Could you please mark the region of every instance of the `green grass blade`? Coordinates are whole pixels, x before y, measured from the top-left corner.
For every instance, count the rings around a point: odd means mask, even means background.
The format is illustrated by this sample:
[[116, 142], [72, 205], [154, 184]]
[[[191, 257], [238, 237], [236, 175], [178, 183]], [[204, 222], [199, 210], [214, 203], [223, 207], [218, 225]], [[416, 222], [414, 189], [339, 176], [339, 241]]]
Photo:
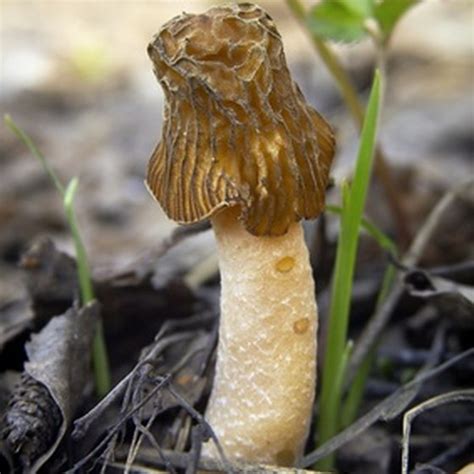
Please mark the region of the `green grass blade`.
[[375, 354], [375, 351], [371, 351], [361, 364], [356, 374], [348, 392], [341, 410], [340, 428], [343, 429], [351, 424], [356, 417], [365, 391], [366, 383], [368, 377], [371, 369]]
[[[358, 369], [350, 386], [341, 410], [341, 421], [340, 425], [341, 429], [345, 428], [354, 422], [357, 416], [364, 392], [367, 380], [375, 357], [375, 353], [377, 344], [375, 343], [368, 353]], [[385, 300], [395, 280], [396, 271], [393, 265], [389, 264], [384, 273], [381, 287], [379, 291], [375, 309], [376, 312]]]
[[65, 211], [71, 233], [73, 238], [75, 249], [79, 284], [82, 304], [86, 305], [94, 299], [93, 284], [92, 286], [91, 274], [85, 248], [81, 239], [73, 204], [78, 185], [78, 180], [75, 176], [69, 183], [66, 189], [63, 201]]
[[[73, 240], [76, 254], [77, 270], [81, 301], [84, 306], [95, 299], [93, 288], [92, 279], [87, 257], [86, 251], [81, 238], [79, 228], [74, 209], [74, 198], [78, 185], [78, 179], [74, 178], [69, 182], [67, 187], [65, 188], [58, 176], [50, 165], [48, 161], [35, 145], [33, 141], [13, 120], [9, 115], [4, 115], [4, 122], [9, 129], [23, 142], [33, 155], [40, 163], [61, 196], [63, 200], [63, 206]], [[93, 349], [93, 359], [95, 379], [97, 394], [102, 397], [110, 390], [111, 385], [108, 359], [102, 326], [102, 322], [99, 322], [94, 338]]]
[[106, 343], [105, 342], [105, 338], [103, 332], [103, 325], [102, 320], [98, 320], [96, 328], [96, 332], [94, 336], [93, 347], [93, 360], [94, 378], [97, 395], [101, 398], [105, 396], [110, 391], [112, 382], [111, 383], [110, 369]]
[[378, 124], [382, 84], [380, 74], [376, 71], [374, 77], [372, 88], [366, 112], [366, 117], [361, 134], [361, 139], [350, 196], [350, 200], [348, 204], [350, 212], [350, 226], [351, 230], [357, 230], [361, 220], [364, 208], [372, 171], [374, 158], [374, 149], [376, 138]]
[[[340, 428], [342, 429], [352, 424], [357, 417], [360, 405], [362, 401], [368, 377], [375, 358], [377, 343], [375, 343], [362, 362], [354, 377], [349, 389], [341, 410], [341, 417]], [[389, 264], [384, 273], [381, 287], [379, 291], [375, 309], [376, 312], [385, 300], [395, 280], [396, 271], [393, 265]]]
[[[361, 228], [367, 232], [378, 244], [383, 250], [388, 251], [391, 255], [396, 256], [398, 255], [397, 247], [394, 241], [389, 237], [375, 224], [366, 217], [362, 217], [361, 224]], [[332, 205], [327, 204], [324, 210], [338, 215], [342, 215], [342, 209], [340, 206]]]
[[[337, 369], [337, 372], [334, 373], [332, 379], [332, 389], [336, 392], [342, 392], [344, 383], [344, 377], [346, 368], [353, 345], [351, 341], [347, 342], [343, 352], [340, 355], [340, 362]], [[335, 397], [328, 399], [326, 403], [324, 408], [330, 412], [334, 416], [336, 421], [337, 421], [340, 415], [339, 410], [340, 405], [340, 401]], [[322, 407], [320, 404], [320, 410]]]
[[65, 192], [65, 188], [57, 175], [44, 156], [39, 150], [34, 143], [30, 137], [18, 126], [10, 116], [7, 113], [4, 117], [4, 121], [5, 125], [9, 128], [30, 151], [34, 157], [38, 160], [60, 194], [64, 196]]
[[[79, 283], [82, 303], [85, 305], [90, 302], [95, 298], [90, 270], [86, 251], [81, 238], [74, 209], [74, 198], [79, 182], [76, 176], [69, 183], [65, 191], [63, 203], [68, 222], [73, 239], [75, 248]], [[102, 321], [98, 321], [93, 344], [93, 362], [96, 387], [97, 394], [101, 397], [107, 394], [110, 389], [111, 384], [108, 357], [103, 332]]]
[[[351, 384], [342, 406], [340, 424], [341, 429], [350, 425], [356, 419], [363, 396], [366, 384], [374, 358], [375, 352], [375, 347], [364, 360], [358, 370]], [[385, 233], [366, 217], [362, 217], [361, 228], [376, 241], [381, 248], [396, 257], [398, 253], [397, 247], [393, 240], [388, 237]], [[376, 308], [383, 302], [394, 280], [395, 273], [393, 265], [389, 265], [384, 274], [381, 287], [379, 291]], [[326, 205], [325, 210], [338, 215], [342, 215], [342, 208], [334, 205]]]
[[[343, 186], [343, 205], [340, 234], [338, 243], [332, 289], [327, 339], [327, 347], [322, 375], [321, 393], [318, 426], [318, 443], [322, 444], [338, 432], [339, 424], [339, 409], [341, 402], [342, 386], [337, 387], [334, 383], [334, 375], [340, 373], [344, 351], [346, 345], [350, 303], [352, 293], [353, 279], [358, 243], [358, 234], [373, 166], [374, 152], [379, 113], [381, 90], [381, 79], [379, 73], [376, 71], [366, 112], [353, 181], [349, 189]], [[318, 468], [322, 470], [329, 470], [333, 464], [333, 458], [328, 457], [318, 464]]]

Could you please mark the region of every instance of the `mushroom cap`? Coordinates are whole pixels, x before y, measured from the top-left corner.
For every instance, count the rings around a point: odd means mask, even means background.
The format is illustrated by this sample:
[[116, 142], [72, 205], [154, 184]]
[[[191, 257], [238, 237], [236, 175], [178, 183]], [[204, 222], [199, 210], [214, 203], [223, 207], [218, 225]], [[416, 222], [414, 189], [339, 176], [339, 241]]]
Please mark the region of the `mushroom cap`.
[[250, 234], [274, 236], [285, 234], [292, 223], [304, 218], [316, 218], [324, 208], [325, 193], [335, 146], [333, 133], [329, 125], [305, 100], [297, 84], [292, 80], [286, 63], [281, 38], [270, 16], [258, 6], [246, 3], [212, 8], [203, 14], [181, 14], [164, 25], [147, 48], [155, 73], [165, 93], [164, 121], [161, 140], [154, 151], [148, 167], [147, 186], [170, 218], [180, 223], [193, 223], [209, 218], [221, 209], [232, 206], [240, 206], [240, 218]]

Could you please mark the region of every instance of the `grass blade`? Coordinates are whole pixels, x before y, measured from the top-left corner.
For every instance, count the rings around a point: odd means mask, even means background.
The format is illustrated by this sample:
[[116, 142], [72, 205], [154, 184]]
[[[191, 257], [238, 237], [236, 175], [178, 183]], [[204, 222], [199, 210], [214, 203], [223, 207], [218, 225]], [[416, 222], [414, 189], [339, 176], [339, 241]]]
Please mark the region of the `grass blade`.
[[[378, 244], [381, 248], [388, 252], [393, 256], [397, 256], [398, 252], [397, 247], [394, 241], [387, 235], [375, 224], [365, 217], [362, 217], [361, 224], [361, 228], [367, 232]], [[325, 211], [340, 215], [342, 215], [342, 208], [338, 206], [328, 204], [325, 207]]]
[[64, 195], [63, 203], [70, 230], [73, 238], [75, 249], [78, 275], [82, 304], [85, 305], [94, 299], [93, 284], [92, 286], [91, 275], [85, 248], [81, 239], [73, 204], [74, 197], [78, 186], [78, 180], [76, 176], [69, 182]]
[[34, 143], [30, 137], [19, 127], [16, 124], [10, 116], [7, 113], [4, 117], [4, 122], [9, 129], [18, 137], [21, 142], [23, 142], [30, 151], [34, 157], [38, 160], [60, 194], [64, 197], [65, 193], [65, 189], [62, 183], [57, 175], [44, 156], [39, 150]]
[[[9, 129], [23, 142], [33, 155], [40, 163], [61, 196], [63, 201], [63, 206], [73, 240], [75, 249], [78, 279], [82, 304], [85, 305], [92, 301], [95, 297], [93, 289], [92, 279], [87, 256], [86, 251], [81, 238], [79, 228], [74, 209], [74, 198], [78, 185], [78, 179], [74, 178], [69, 182], [66, 189], [54, 170], [50, 165], [48, 161], [35, 145], [33, 141], [13, 120], [9, 115], [4, 115], [4, 122]], [[111, 383], [108, 359], [101, 321], [99, 323], [96, 330], [93, 347], [93, 358], [95, 381], [97, 393], [100, 397], [104, 396], [110, 389]]]
[[[338, 243], [335, 267], [333, 278], [326, 351], [323, 370], [318, 427], [318, 443], [322, 444], [338, 432], [339, 425], [339, 410], [342, 394], [342, 384], [334, 385], [334, 376], [341, 371], [347, 338], [347, 333], [355, 263], [358, 245], [358, 233], [361, 222], [372, 170], [381, 96], [381, 81], [380, 74], [376, 70], [362, 131], [355, 171], [352, 186], [343, 186], [343, 204], [340, 235]], [[333, 464], [334, 458], [327, 458], [317, 465], [320, 470], [329, 470]]]

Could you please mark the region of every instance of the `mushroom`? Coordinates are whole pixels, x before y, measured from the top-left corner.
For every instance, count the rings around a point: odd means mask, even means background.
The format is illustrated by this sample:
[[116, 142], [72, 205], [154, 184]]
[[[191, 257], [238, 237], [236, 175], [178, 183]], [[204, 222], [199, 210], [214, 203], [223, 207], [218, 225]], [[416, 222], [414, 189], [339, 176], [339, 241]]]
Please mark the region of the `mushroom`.
[[[323, 209], [325, 192], [334, 151], [334, 138], [330, 126], [305, 100], [300, 90], [291, 78], [285, 59], [281, 38], [270, 16], [258, 6], [246, 3], [212, 8], [203, 14], [181, 14], [164, 25], [148, 47], [155, 73], [164, 91], [166, 98], [162, 139], [151, 156], [146, 185], [169, 217], [179, 223], [188, 224], [210, 218], [216, 237], [221, 278], [221, 311], [215, 379], [205, 416], [229, 459], [291, 466], [301, 457], [309, 429], [315, 389], [317, 312], [314, 283], [300, 219], [317, 217]], [[214, 447], [208, 444], [204, 451], [215, 455]]]

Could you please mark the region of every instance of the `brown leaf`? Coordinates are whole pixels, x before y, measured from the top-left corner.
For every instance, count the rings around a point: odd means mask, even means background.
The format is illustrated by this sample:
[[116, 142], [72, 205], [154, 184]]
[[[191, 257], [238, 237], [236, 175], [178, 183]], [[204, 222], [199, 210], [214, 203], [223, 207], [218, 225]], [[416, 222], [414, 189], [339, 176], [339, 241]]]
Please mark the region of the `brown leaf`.
[[29, 361], [25, 363], [22, 381], [14, 391], [9, 409], [5, 415], [6, 425], [6, 437], [12, 450], [18, 454], [23, 465], [29, 467], [28, 472], [35, 473], [52, 455], [61, 441], [70, 423], [75, 410], [80, 401], [89, 375], [91, 346], [99, 314], [99, 305], [94, 302], [79, 310], [75, 307], [69, 309], [65, 314], [52, 318], [42, 331], [33, 335], [30, 342], [25, 345]]

